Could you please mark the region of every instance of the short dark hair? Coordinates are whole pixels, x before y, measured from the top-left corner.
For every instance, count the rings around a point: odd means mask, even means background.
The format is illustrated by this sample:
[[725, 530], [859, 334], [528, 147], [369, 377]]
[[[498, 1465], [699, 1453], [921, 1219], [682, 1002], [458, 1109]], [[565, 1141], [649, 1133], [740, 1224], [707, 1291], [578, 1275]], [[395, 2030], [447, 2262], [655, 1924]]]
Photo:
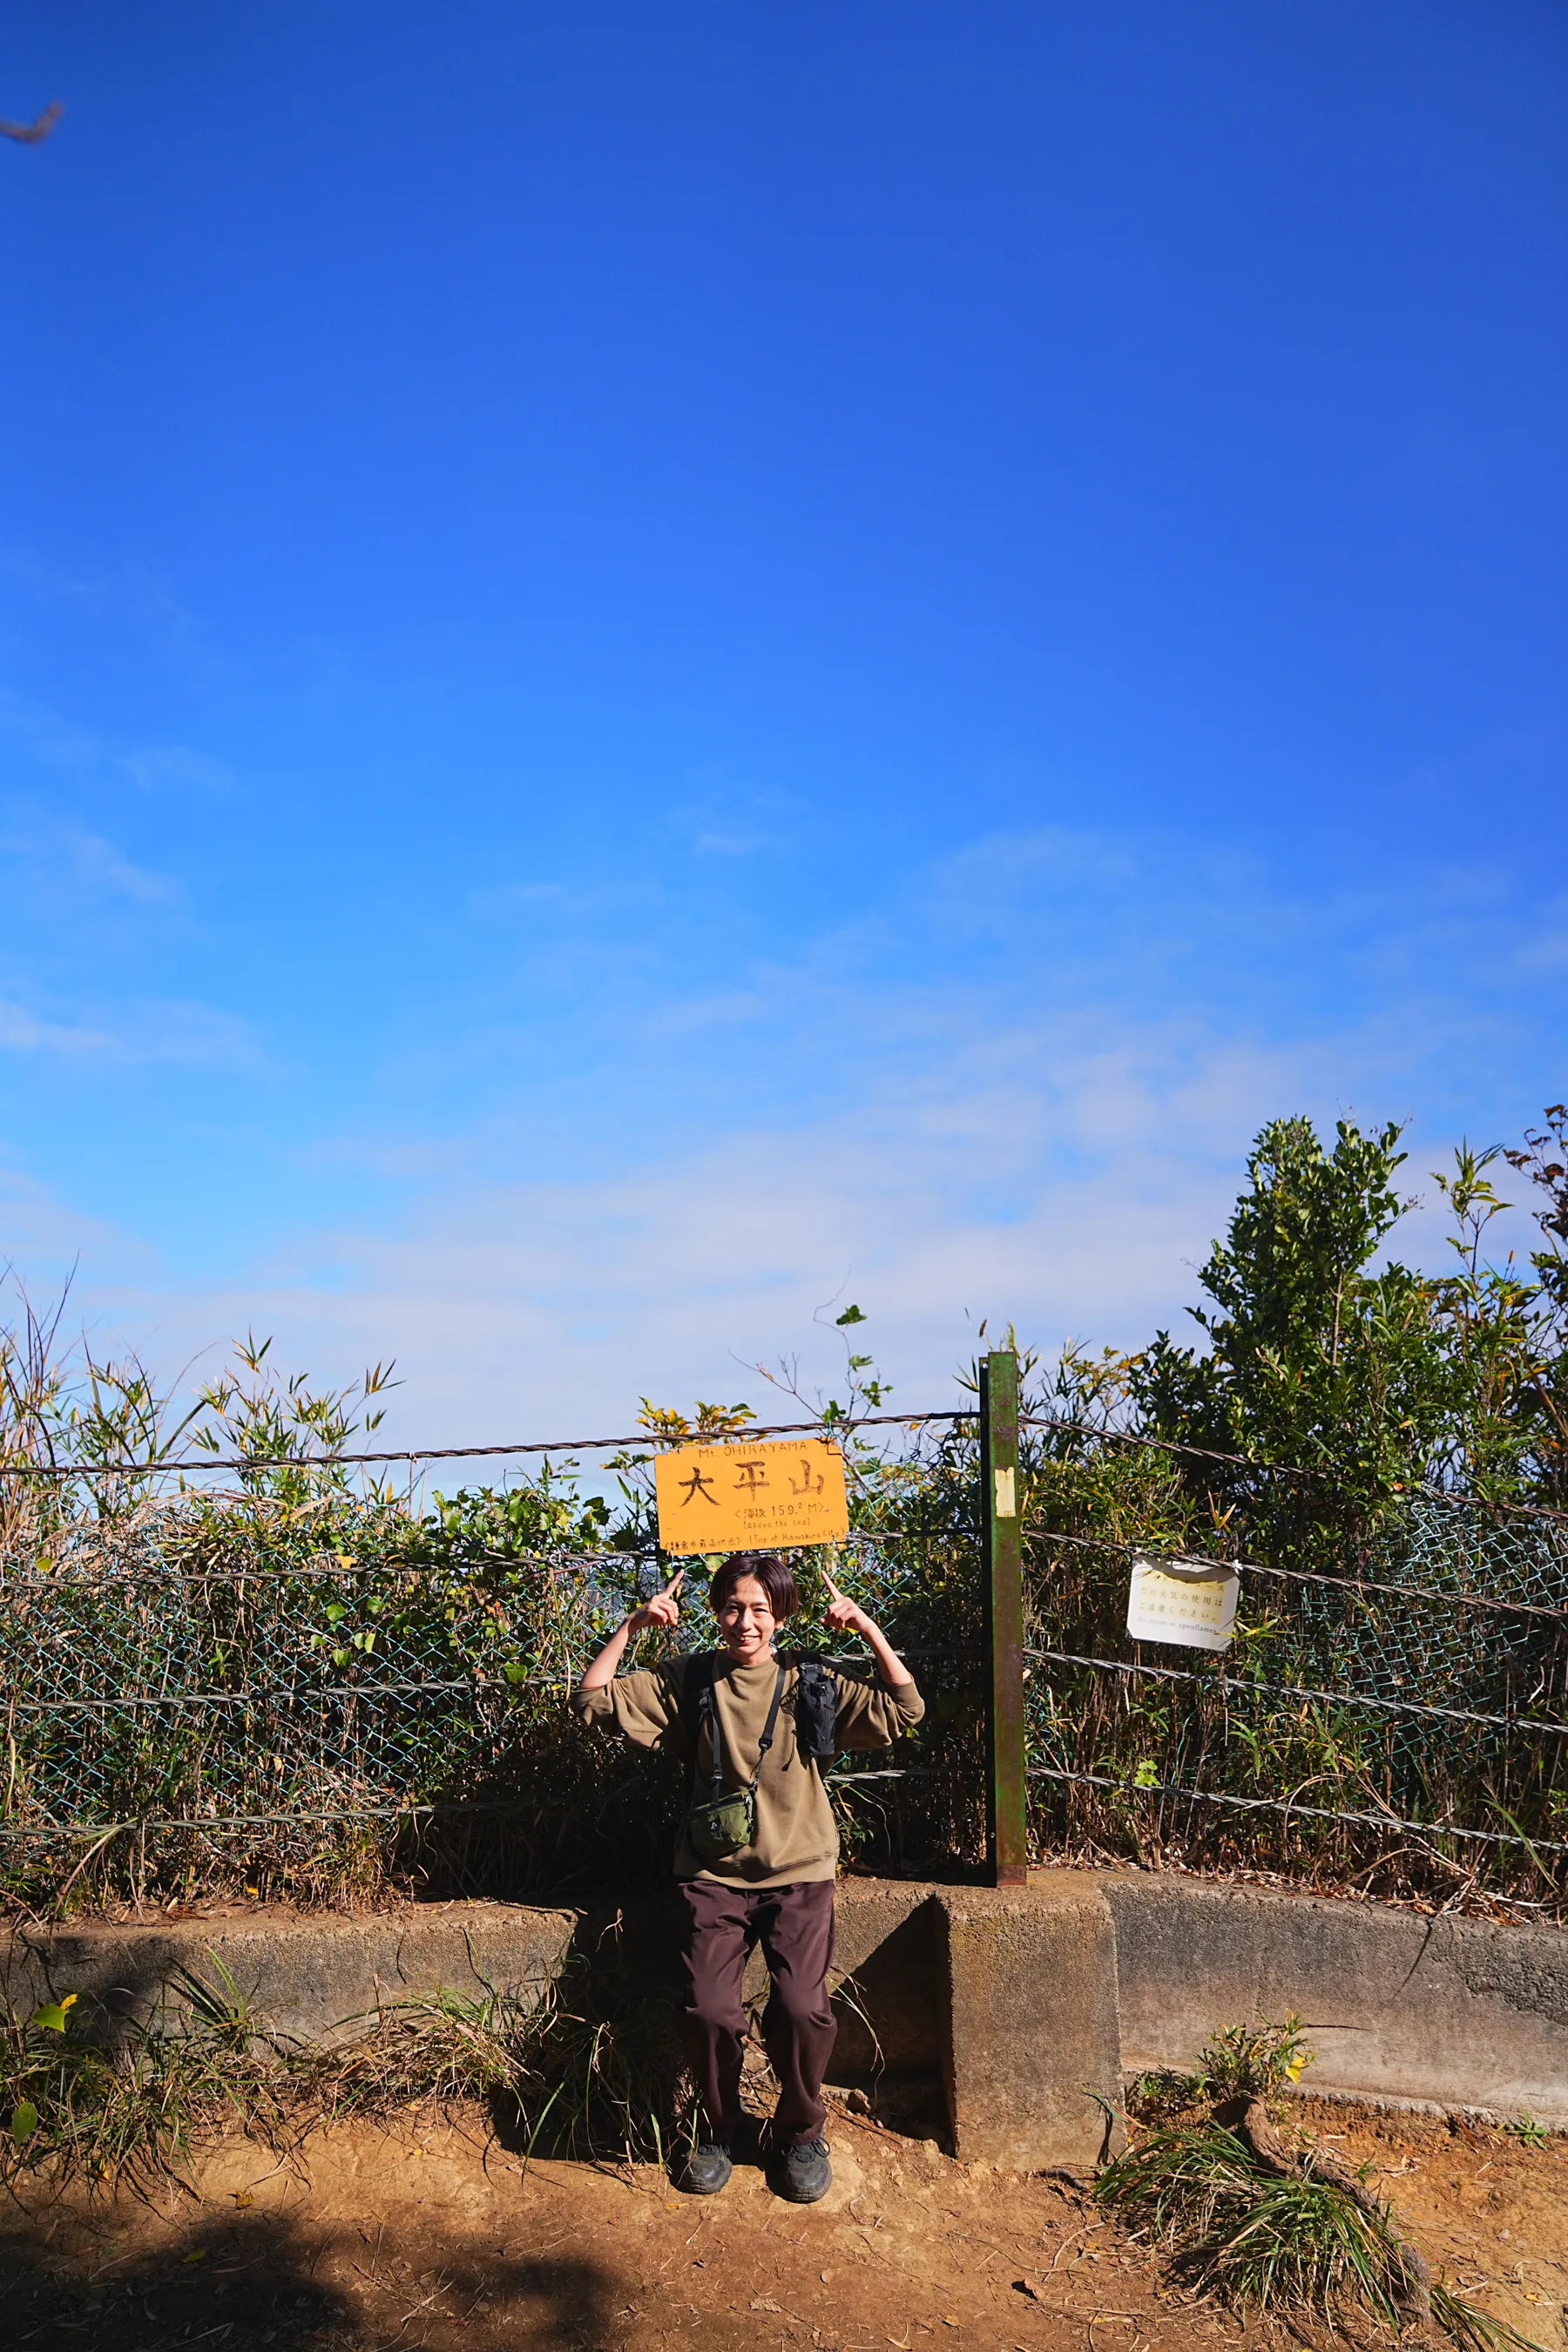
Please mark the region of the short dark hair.
[[710, 1604], [715, 1615], [731, 1595], [738, 1580], [748, 1577], [755, 1579], [765, 1590], [775, 1620], [782, 1622], [795, 1613], [800, 1602], [793, 1572], [784, 1560], [771, 1553], [743, 1551], [730, 1556], [711, 1578], [709, 1593]]

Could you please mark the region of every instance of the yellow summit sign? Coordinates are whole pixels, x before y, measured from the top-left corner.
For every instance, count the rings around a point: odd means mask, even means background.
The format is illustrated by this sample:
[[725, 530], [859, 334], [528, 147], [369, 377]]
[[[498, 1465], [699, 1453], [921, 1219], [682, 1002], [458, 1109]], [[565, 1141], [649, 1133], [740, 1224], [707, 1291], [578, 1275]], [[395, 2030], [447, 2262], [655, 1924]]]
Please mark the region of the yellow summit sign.
[[687, 1446], [655, 1457], [659, 1544], [668, 1555], [686, 1555], [838, 1542], [847, 1534], [847, 1508], [843, 1458], [837, 1445], [819, 1438], [799, 1440]]

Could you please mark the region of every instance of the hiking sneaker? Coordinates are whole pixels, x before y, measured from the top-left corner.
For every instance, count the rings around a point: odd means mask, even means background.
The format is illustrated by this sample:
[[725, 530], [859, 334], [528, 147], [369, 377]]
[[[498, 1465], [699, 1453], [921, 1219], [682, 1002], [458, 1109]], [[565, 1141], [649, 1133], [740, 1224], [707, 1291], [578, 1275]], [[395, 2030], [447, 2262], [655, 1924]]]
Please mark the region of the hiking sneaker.
[[780, 2194], [790, 2201], [805, 2204], [819, 2201], [831, 2185], [832, 2176], [826, 2142], [822, 2137], [789, 2145], [783, 2149], [777, 2171], [777, 2185]]
[[703, 2142], [694, 2147], [686, 2159], [679, 2185], [689, 2193], [700, 2196], [713, 2196], [722, 2191], [731, 2179], [732, 2168], [730, 2149], [726, 2144], [716, 2142]]

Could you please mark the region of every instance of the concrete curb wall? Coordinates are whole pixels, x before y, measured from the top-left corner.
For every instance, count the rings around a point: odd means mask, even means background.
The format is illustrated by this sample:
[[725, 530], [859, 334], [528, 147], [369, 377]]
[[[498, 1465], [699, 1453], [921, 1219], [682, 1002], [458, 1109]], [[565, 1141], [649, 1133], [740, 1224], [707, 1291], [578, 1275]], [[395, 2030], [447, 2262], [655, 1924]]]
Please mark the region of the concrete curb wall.
[[[1568, 2130], [1568, 1933], [1553, 1927], [1518, 1927], [1133, 1871], [1034, 1873], [1026, 1889], [1001, 1890], [850, 1879], [840, 1882], [835, 1982], [854, 1975], [853, 2001], [841, 1998], [834, 2080], [868, 2082], [880, 2071], [942, 2084], [954, 2147], [961, 2157], [1025, 2169], [1089, 2167], [1116, 2143], [1109, 2126], [1129, 2078], [1147, 2070], [1189, 2068], [1215, 2025], [1300, 2013], [1319, 2056], [1307, 2087], [1328, 2095], [1535, 2119]], [[458, 1902], [355, 1917], [318, 1915], [22, 1928], [0, 1945], [0, 1989], [20, 2015], [73, 1990], [109, 2039], [176, 1991], [179, 1969], [214, 1981], [213, 1955], [258, 2012], [284, 2032], [323, 2042], [351, 2037], [382, 2000], [417, 1990], [501, 1989], [532, 2003], [561, 1968], [585, 1919], [574, 1910]], [[636, 1928], [646, 1938], [650, 1988], [669, 1979], [672, 1950], [666, 1916], [649, 1914]], [[761, 1956], [754, 1955], [746, 1992], [765, 1991]]]
[[948, 2105], [956, 2155], [1022, 2170], [1060, 2167], [1087, 2169], [1122, 2145], [1117, 1955], [1112, 1916], [1103, 1890], [1091, 1874], [1043, 1873], [1026, 1889], [944, 1889], [939, 1900], [946, 1923], [950, 2031], [947, 2072]]
[[1318, 2058], [1302, 2088], [1377, 2101], [1489, 2112], [1505, 2120], [1528, 2110], [1537, 2121], [1568, 2130], [1568, 1933], [1552, 1927], [1514, 1927], [1459, 1917], [1427, 1917], [1399, 1908], [1144, 1874], [1105, 1873], [1100, 1882], [1115, 1925], [1122, 2069], [1131, 2076], [1149, 2069], [1189, 2070], [1214, 2025], [1300, 2013]]
[[384, 2000], [437, 1988], [476, 1993], [493, 1986], [532, 2006], [560, 1969], [579, 1921], [576, 1912], [489, 1903], [453, 1903], [355, 1917], [328, 1914], [134, 1924], [110, 1923], [19, 1929], [0, 1950], [0, 1986], [14, 2012], [25, 2015], [71, 1990], [111, 2043], [127, 2022], [143, 2021], [161, 2004], [179, 2010], [182, 1970], [218, 1989], [226, 1969], [255, 2012], [284, 2034], [332, 2044], [363, 2034], [363, 2019]]

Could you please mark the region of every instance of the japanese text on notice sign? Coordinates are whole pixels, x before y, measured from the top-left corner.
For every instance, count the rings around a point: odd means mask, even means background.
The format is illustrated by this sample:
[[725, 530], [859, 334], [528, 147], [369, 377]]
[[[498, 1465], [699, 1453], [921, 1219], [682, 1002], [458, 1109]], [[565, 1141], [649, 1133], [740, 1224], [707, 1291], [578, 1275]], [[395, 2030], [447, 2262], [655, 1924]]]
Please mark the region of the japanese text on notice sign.
[[1178, 1559], [1158, 1561], [1135, 1555], [1131, 1580], [1127, 1624], [1132, 1637], [1216, 1651], [1228, 1647], [1233, 1638], [1240, 1577], [1237, 1565]]
[[680, 1555], [839, 1542], [847, 1534], [847, 1510], [843, 1458], [837, 1447], [821, 1439], [799, 1441], [688, 1446], [655, 1457], [655, 1476], [660, 1547], [668, 1554]]

